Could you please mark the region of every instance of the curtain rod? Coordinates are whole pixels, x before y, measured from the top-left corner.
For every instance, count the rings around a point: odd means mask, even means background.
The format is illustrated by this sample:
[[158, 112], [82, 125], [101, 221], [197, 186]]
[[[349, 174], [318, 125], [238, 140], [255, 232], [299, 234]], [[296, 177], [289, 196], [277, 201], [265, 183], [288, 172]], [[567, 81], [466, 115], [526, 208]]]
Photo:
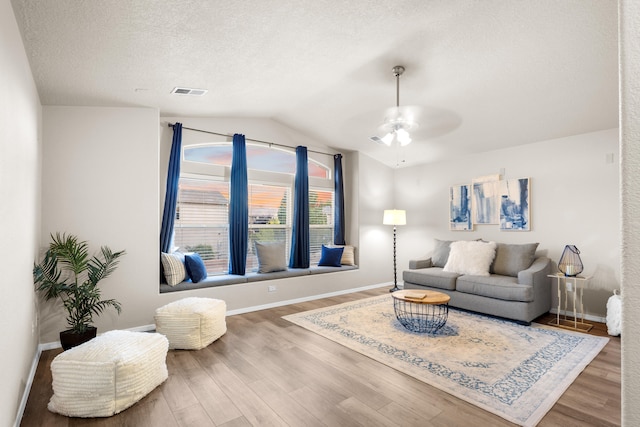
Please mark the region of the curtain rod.
[[[234, 136], [232, 135], [220, 133], [204, 130], [182, 126], [182, 130], [183, 129], [220, 136], [228, 137], [232, 138]], [[249, 138], [245, 138], [246, 140], [260, 143], [267, 144], [270, 146], [277, 146], [287, 148], [296, 148], [294, 147], [277, 143]], [[325, 155], [332, 156], [332, 157], [339, 153], [334, 153], [336, 154], [329, 153], [308, 149], [306, 150], [309, 152]], [[168, 122], [168, 127], [172, 127], [176, 124]]]

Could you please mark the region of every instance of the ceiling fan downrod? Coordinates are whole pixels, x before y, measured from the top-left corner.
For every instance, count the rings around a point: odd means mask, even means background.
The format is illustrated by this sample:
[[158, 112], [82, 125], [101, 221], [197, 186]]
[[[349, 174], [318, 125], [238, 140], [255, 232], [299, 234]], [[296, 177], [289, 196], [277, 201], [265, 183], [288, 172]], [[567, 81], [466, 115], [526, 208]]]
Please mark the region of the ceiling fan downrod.
[[404, 67], [400, 65], [395, 65], [392, 70], [394, 75], [396, 78], [396, 107], [399, 107], [399, 84], [400, 76], [404, 73], [405, 69]]

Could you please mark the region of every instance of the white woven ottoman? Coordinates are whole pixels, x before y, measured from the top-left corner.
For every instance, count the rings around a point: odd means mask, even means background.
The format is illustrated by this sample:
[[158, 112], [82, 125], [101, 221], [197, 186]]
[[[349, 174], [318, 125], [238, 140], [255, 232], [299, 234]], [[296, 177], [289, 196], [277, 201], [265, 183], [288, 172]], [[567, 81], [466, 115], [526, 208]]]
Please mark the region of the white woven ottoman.
[[162, 334], [116, 330], [107, 332], [81, 345], [68, 350], [55, 357], [51, 364], [52, 375], [53, 395], [48, 405], [49, 410], [63, 415], [75, 417], [107, 417], [123, 411], [138, 401], [167, 379], [166, 357], [168, 349], [168, 341]]
[[169, 341], [169, 349], [202, 349], [226, 333], [226, 301], [216, 299], [195, 297], [189, 297], [168, 304], [157, 309], [155, 315], [156, 332], [165, 335]]

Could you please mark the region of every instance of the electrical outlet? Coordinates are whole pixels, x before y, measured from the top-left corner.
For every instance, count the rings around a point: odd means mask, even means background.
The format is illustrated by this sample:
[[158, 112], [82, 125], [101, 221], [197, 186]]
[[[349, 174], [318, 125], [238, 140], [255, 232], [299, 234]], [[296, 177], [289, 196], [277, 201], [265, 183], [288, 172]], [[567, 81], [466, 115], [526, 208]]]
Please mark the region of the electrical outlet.
[[268, 288], [268, 292], [275, 292], [277, 289], [275, 285], [269, 285]]
[[569, 292], [573, 292], [574, 284], [571, 282], [567, 282], [566, 285], [566, 290]]

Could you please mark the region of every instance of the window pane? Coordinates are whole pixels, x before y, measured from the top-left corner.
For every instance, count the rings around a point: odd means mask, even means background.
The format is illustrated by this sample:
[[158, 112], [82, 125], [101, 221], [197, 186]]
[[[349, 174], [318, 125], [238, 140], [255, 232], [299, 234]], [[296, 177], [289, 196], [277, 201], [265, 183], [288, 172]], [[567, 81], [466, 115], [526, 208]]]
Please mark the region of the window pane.
[[317, 264], [321, 256], [321, 247], [323, 244], [327, 245], [333, 243], [334, 192], [329, 190], [309, 189], [309, 209], [310, 231], [310, 258], [311, 264]]
[[[247, 161], [249, 169], [271, 172], [290, 174], [295, 174], [295, 152], [284, 150], [277, 148], [271, 148], [260, 145], [255, 145], [247, 144]], [[230, 167], [232, 155], [232, 145], [229, 143], [221, 143], [219, 144], [211, 144], [185, 147], [184, 152], [184, 160], [192, 162], [203, 163]], [[331, 175], [328, 167], [320, 164], [315, 161], [310, 159], [308, 162], [309, 176], [329, 179]]]
[[228, 220], [229, 184], [225, 182], [180, 178], [174, 235], [174, 243], [180, 252], [198, 252], [202, 258], [209, 274], [219, 274], [228, 272]]
[[291, 221], [289, 209], [290, 187], [249, 183], [249, 244], [247, 262], [247, 271], [258, 271], [258, 262], [254, 242], [284, 242], [286, 260], [288, 260], [290, 241], [290, 225]]

